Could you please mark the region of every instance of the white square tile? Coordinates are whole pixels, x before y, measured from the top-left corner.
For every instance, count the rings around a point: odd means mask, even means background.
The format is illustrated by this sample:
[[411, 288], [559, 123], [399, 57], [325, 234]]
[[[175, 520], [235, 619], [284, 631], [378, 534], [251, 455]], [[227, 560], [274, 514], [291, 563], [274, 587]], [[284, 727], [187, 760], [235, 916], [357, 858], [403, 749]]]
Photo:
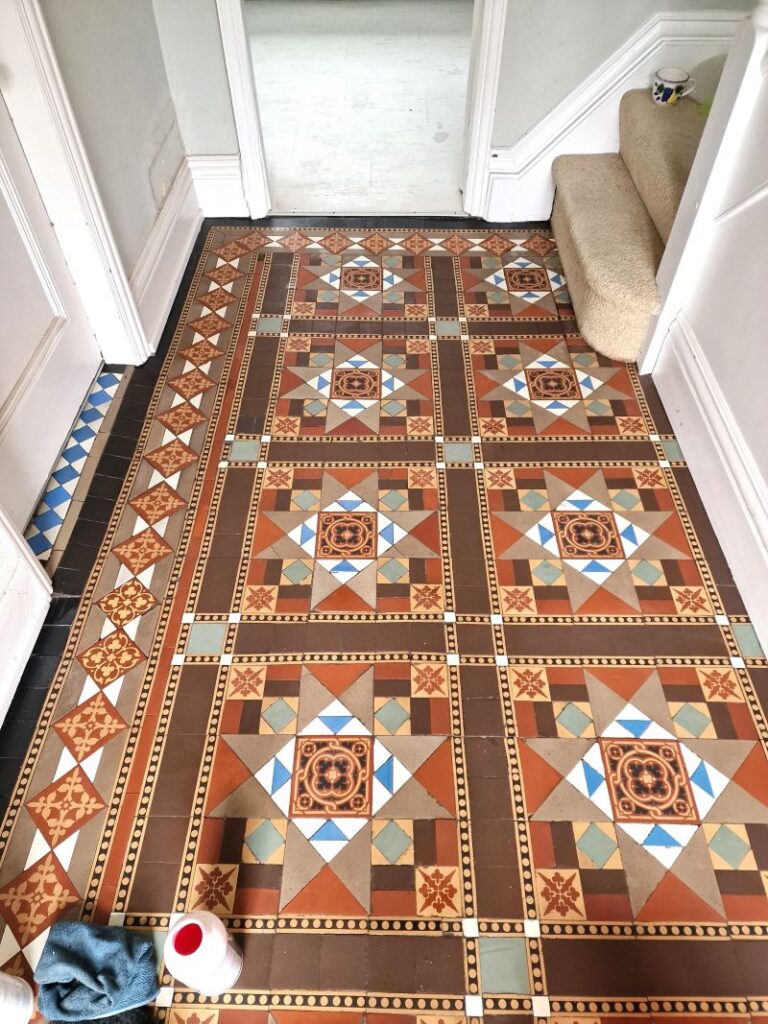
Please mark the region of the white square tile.
[[538, 919], [524, 919], [524, 934], [529, 938], [540, 938], [541, 932], [540, 923]]
[[503, 615], [495, 613], [490, 615], [490, 621], [492, 625], [503, 625]]
[[229, 434], [225, 435], [225, 441], [230, 442], [234, 441], [235, 439], [235, 435], [233, 434]]
[[233, 662], [233, 655], [230, 653], [224, 653], [220, 655], [220, 664], [225, 665], [231, 665]]
[[479, 924], [477, 918], [462, 918], [462, 931], [464, 936], [468, 938], [475, 938], [479, 937]]
[[739, 656], [740, 657], [731, 657], [730, 660], [732, 667], [737, 668], [745, 668], [745, 662], [743, 658]]
[[460, 664], [460, 657], [458, 653], [448, 653], [446, 657], [446, 663], [450, 666], [455, 666]]
[[169, 1007], [173, 1004], [174, 988], [169, 986], [162, 986], [160, 989], [155, 1001], [155, 1005], [159, 1007]]
[[125, 920], [126, 914], [122, 912], [114, 912], [109, 915], [108, 924], [109, 926], [118, 927], [122, 927]]
[[660, 441], [659, 440], [659, 435], [655, 433], [652, 433], [648, 435], [650, 440], [654, 442]]
[[436, 469], [441, 470], [445, 470], [446, 466], [446, 462], [436, 462], [435, 465]]
[[729, 619], [727, 615], [719, 614], [715, 614], [715, 620], [718, 625], [728, 625]]
[[509, 666], [509, 658], [505, 655], [495, 655], [495, 661], [497, 666]]
[[226, 461], [220, 461], [219, 465], [218, 463], [218, 468], [221, 469], [227, 469], [228, 467], [228, 462]]
[[467, 994], [465, 997], [465, 1015], [468, 1017], [483, 1017], [483, 1003], [481, 995], [473, 995]]
[[435, 435], [434, 438], [434, 442], [437, 443], [443, 443], [444, 439], [445, 438], [441, 435]]
[[669, 468], [670, 464], [669, 460], [665, 459], [659, 459], [658, 461], [658, 465], [662, 468]]
[[228, 616], [228, 623], [239, 623], [241, 620], [241, 613], [237, 612], [231, 612]]
[[473, 435], [471, 438], [471, 442], [475, 444], [477, 444], [481, 443], [481, 437], [478, 435]]
[[475, 461], [477, 462], [474, 462], [474, 466], [475, 470], [483, 470], [484, 468], [484, 463], [479, 461]]
[[261, 460], [257, 462], [257, 468], [262, 469], [263, 469], [267, 468], [268, 464], [265, 460]]
[[171, 660], [171, 664], [176, 666], [184, 664], [184, 654], [173, 654]]
[[539, 995], [534, 995], [532, 998], [532, 1009], [534, 1017], [549, 1017], [550, 1013], [550, 1003], [548, 997]]
[[194, 623], [195, 619], [194, 613], [189, 612], [185, 612], [182, 616], [182, 623], [186, 624], [190, 624]]
[[456, 623], [456, 613], [452, 611], [445, 611], [443, 616], [444, 622], [449, 623]]
[[262, 443], [267, 443], [271, 442], [271, 438], [272, 439], [270, 434], [262, 434], [261, 439]]

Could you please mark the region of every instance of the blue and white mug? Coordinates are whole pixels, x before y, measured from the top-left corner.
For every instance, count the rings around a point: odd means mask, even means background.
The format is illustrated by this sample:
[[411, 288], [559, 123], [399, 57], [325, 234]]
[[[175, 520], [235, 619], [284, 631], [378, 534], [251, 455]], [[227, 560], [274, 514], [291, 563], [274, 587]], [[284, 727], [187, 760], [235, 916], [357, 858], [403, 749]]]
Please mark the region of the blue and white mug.
[[672, 106], [681, 98], [688, 95], [695, 87], [695, 80], [683, 69], [672, 67], [665, 67], [655, 71], [652, 89], [652, 98], [655, 104]]

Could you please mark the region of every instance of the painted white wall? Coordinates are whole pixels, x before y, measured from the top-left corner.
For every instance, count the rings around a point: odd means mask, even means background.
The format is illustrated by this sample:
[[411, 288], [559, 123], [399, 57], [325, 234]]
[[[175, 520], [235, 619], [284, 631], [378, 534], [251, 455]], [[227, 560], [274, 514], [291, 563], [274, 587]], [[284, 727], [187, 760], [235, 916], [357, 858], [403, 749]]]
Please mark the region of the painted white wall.
[[628, 90], [649, 88], [656, 68], [672, 65], [694, 70], [704, 89], [710, 88], [714, 94], [725, 56], [745, 20], [744, 13], [735, 11], [655, 13], [561, 102], [511, 147], [494, 147], [486, 163], [485, 205], [478, 211], [488, 219], [506, 221], [545, 220], [551, 215], [554, 191], [551, 169], [554, 158], [560, 154], [619, 152], [619, 110], [622, 97]]
[[133, 270], [177, 174], [184, 153], [158, 37], [152, 0], [98, 0], [42, 0], [41, 6], [59, 66], [115, 240], [127, 274]]
[[491, 145], [498, 147], [511, 146], [532, 128], [600, 65], [655, 12], [726, 10], [748, 12], [753, 5], [751, 0], [580, 0], [509, 0], [496, 110]]
[[215, 0], [153, 0], [159, 38], [179, 127], [187, 155], [224, 155], [238, 153], [238, 144]]
[[[663, 305], [656, 333], [664, 333], [653, 375], [716, 532], [764, 648], [768, 651], [768, 432], [765, 428], [765, 380], [768, 375], [768, 291], [763, 284], [768, 260], [768, 114], [768, 2], [762, 2], [743, 27], [732, 48], [658, 275]], [[651, 365], [655, 353], [649, 349], [647, 362]]]

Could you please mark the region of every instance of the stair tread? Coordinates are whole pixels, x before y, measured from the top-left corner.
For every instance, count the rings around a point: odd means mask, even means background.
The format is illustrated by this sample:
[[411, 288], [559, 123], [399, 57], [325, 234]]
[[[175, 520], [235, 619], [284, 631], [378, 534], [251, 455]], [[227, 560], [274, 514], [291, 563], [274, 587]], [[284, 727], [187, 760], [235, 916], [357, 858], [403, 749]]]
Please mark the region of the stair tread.
[[689, 98], [683, 98], [671, 107], [654, 104], [647, 89], [625, 92], [620, 105], [620, 153], [630, 175], [662, 239], [666, 244], [705, 125], [705, 118], [699, 113], [698, 104]]
[[566, 218], [574, 248], [579, 254], [583, 274], [590, 288], [607, 299], [653, 310], [658, 302], [655, 275], [663, 250], [663, 244], [619, 154], [560, 155], [553, 163], [553, 174], [558, 198]]

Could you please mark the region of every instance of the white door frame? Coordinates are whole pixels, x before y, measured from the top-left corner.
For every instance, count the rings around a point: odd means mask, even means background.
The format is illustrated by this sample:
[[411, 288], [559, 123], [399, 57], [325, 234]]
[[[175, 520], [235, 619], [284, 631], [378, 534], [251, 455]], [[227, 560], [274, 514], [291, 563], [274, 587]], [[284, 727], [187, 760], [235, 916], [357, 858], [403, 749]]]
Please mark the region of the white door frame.
[[464, 202], [465, 211], [471, 216], [486, 218], [490, 183], [490, 166], [493, 124], [496, 106], [508, 0], [474, 0], [472, 42], [467, 100]]
[[243, 190], [251, 219], [257, 219], [267, 216], [271, 207], [265, 157], [252, 65], [241, 0], [216, 0], [239, 149]]
[[45, 207], [52, 222], [105, 361], [135, 365], [143, 362], [154, 351], [142, 324], [126, 271], [117, 249], [51, 43], [38, 0], [4, 0], [0, 38], [0, 64], [6, 66], [0, 83], [3, 95]]
[[[496, 103], [504, 30], [508, 0], [474, 0], [471, 52], [467, 98], [465, 176], [463, 191], [465, 212], [472, 216], [484, 217], [487, 203], [492, 129]], [[226, 65], [240, 152], [243, 188], [252, 218], [266, 217], [270, 209], [267, 169], [249, 46], [243, 15], [242, 0], [216, 0]]]

